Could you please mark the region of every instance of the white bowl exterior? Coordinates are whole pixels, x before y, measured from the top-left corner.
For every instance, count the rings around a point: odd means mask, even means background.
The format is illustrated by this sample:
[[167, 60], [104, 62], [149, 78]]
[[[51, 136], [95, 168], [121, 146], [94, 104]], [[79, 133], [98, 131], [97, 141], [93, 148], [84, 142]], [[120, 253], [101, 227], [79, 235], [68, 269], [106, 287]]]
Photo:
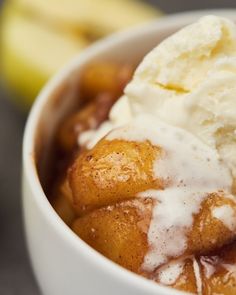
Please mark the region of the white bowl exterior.
[[211, 13], [236, 19], [236, 13], [233, 9], [190, 13], [185, 13], [164, 18], [163, 20], [123, 33], [117, 34], [97, 43], [78, 56], [47, 85], [37, 99], [29, 116], [25, 133], [23, 147], [23, 179], [22, 183], [23, 193], [23, 205], [25, 229], [28, 247], [34, 272], [43, 295], [90, 295], [94, 294], [113, 295], [176, 295], [184, 293], [164, 287], [140, 277], [116, 265], [92, 249], [76, 236], [62, 221], [51, 206], [43, 192], [39, 182], [33, 158], [34, 150], [34, 137], [38, 124], [42, 109], [53, 91], [76, 69], [80, 69], [86, 63], [96, 59], [125, 60], [140, 57], [165, 37], [185, 25], [194, 21], [202, 15]]

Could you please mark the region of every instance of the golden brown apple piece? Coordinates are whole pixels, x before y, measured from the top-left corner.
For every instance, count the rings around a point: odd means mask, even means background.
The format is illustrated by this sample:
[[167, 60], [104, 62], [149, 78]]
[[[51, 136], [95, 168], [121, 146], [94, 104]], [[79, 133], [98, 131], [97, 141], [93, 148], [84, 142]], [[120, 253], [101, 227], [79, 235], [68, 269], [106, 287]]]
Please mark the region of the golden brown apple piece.
[[[194, 221], [192, 230], [188, 234], [188, 250], [190, 254], [206, 253], [210, 250], [218, 249], [222, 246], [230, 242], [236, 238], [236, 201], [232, 198], [226, 196], [222, 193], [213, 193], [206, 198], [201, 205], [201, 209], [199, 213], [194, 216]], [[230, 218], [230, 225], [227, 225], [218, 218], [214, 217], [213, 213], [215, 209], [220, 208], [224, 208], [225, 205], [229, 209], [232, 215], [227, 217]]]
[[196, 294], [197, 292], [197, 286], [196, 279], [193, 266], [193, 260], [191, 259], [186, 259], [184, 263], [183, 271], [182, 272], [175, 282], [175, 283], [172, 284], [171, 287], [181, 291], [183, 291]]
[[163, 189], [163, 182], [159, 179], [154, 179], [153, 172], [153, 164], [155, 160], [161, 153], [160, 148], [154, 146], [148, 141], [140, 143], [117, 140], [110, 141], [103, 139], [91, 150], [83, 153], [77, 158], [69, 172], [69, 182], [73, 194], [75, 206], [82, 212], [88, 212], [89, 210], [112, 204], [116, 202], [129, 199], [134, 198], [137, 193], [149, 189], [156, 188]]
[[183, 291], [196, 294], [197, 292], [197, 286], [195, 274], [194, 270], [193, 261], [194, 257], [192, 258], [187, 258], [182, 261], [172, 261], [166, 265], [164, 265], [160, 270], [159, 269], [155, 275], [155, 281], [163, 285], [171, 287], [181, 291]]
[[134, 199], [96, 210], [76, 220], [72, 227], [73, 231], [83, 239], [87, 243], [102, 254], [113, 261], [134, 272], [139, 273], [143, 260], [148, 248], [147, 240], [146, 238], [152, 211], [152, 200], [149, 199], [143, 200]]
[[81, 76], [80, 83], [80, 90], [84, 99], [87, 100], [91, 100], [98, 95], [102, 93], [108, 93], [114, 95], [117, 99], [123, 94], [123, 90], [126, 85], [131, 79], [133, 75], [134, 71], [134, 67], [130, 65], [124, 64], [119, 64], [103, 62], [99, 62], [86, 66]]
[[[193, 226], [186, 230], [187, 242], [187, 246], [185, 250], [181, 256], [192, 255], [198, 255], [205, 254], [218, 249], [225, 245], [231, 243], [236, 237], [236, 201], [230, 196], [225, 195], [219, 192], [217, 193], [213, 193], [208, 195], [205, 200], [201, 203], [201, 207], [198, 213], [193, 216]], [[227, 208], [230, 213], [227, 224], [224, 223], [221, 219], [214, 216], [214, 211], [223, 208]], [[169, 261], [178, 257], [171, 256], [167, 258]]]
[[203, 280], [203, 290], [202, 294], [205, 295], [213, 295], [211, 294], [220, 295], [222, 294], [227, 295], [236, 295], [236, 243], [234, 242], [233, 244], [226, 246], [219, 251], [208, 256], [204, 256], [200, 258], [201, 271]]

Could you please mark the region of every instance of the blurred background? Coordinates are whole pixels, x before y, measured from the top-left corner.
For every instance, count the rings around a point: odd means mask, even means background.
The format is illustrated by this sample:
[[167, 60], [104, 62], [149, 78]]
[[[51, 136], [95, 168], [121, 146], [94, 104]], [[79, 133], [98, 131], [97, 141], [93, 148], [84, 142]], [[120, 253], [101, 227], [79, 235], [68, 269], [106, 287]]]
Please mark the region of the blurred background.
[[34, 99], [47, 80], [75, 55], [95, 41], [117, 31], [123, 30], [141, 23], [157, 18], [163, 17], [167, 14], [190, 10], [217, 8], [236, 8], [236, 0], [180, 0], [176, 1], [166, 0], [152, 0], [146, 1], [128, 0], [0, 0], [0, 294], [7, 295], [38, 295], [39, 292], [30, 267], [25, 244], [22, 223], [20, 185], [22, 135], [27, 115]]

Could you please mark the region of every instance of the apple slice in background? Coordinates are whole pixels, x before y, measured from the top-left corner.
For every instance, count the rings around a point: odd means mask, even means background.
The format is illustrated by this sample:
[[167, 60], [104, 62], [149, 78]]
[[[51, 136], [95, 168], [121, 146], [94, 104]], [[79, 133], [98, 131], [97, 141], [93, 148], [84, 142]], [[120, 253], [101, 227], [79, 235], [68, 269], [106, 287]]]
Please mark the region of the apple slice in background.
[[157, 9], [143, 2], [135, 0], [10, 0], [25, 10], [36, 16], [43, 18], [49, 22], [60, 27], [70, 28], [73, 30], [76, 28], [83, 28], [85, 32], [89, 33], [94, 32], [101, 36], [133, 26], [150, 20], [158, 17], [162, 14]]
[[49, 30], [46, 26], [29, 18], [18, 12], [12, 7], [8, 7], [4, 13], [2, 23], [1, 48], [1, 68], [4, 79], [11, 90], [21, 99], [20, 103], [23, 108], [30, 106], [34, 98], [45, 82], [67, 62], [73, 56], [82, 50], [89, 44], [83, 35], [77, 35], [76, 38], [70, 35], [53, 30]]

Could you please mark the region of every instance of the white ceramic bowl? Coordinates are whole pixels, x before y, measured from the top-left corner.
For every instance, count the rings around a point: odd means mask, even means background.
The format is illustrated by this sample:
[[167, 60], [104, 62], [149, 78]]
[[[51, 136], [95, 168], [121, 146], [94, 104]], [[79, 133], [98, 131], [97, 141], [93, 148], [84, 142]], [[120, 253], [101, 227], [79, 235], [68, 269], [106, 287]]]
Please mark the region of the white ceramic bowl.
[[44, 162], [48, 160], [47, 153], [49, 153], [51, 139], [57, 123], [60, 118], [73, 104], [75, 98], [72, 93], [66, 100], [63, 94], [73, 81], [73, 77], [78, 78], [80, 69], [87, 63], [94, 60], [137, 61], [148, 51], [156, 45], [163, 39], [185, 25], [194, 21], [202, 15], [211, 13], [228, 17], [236, 20], [236, 10], [217, 10], [215, 11], [204, 11], [192, 13], [186, 13], [170, 16], [144, 26], [122, 33], [114, 35], [97, 43], [78, 56], [53, 79], [44, 89], [35, 102], [29, 117], [25, 132], [23, 147], [23, 201], [25, 228], [28, 246], [34, 272], [43, 295], [90, 295], [94, 294], [111, 295], [175, 295], [183, 293], [159, 285], [136, 275], [120, 267], [98, 253], [87, 245], [68, 228], [55, 212], [44, 193], [38, 177], [39, 169], [44, 169]]

